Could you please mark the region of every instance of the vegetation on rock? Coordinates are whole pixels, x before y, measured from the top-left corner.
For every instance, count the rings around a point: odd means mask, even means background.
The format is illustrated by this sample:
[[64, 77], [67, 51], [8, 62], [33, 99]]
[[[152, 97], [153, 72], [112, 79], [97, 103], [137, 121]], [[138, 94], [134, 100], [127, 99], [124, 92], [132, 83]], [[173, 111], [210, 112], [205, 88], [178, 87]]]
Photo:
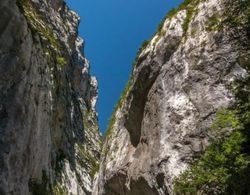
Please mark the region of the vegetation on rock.
[[182, 174], [174, 180], [174, 189], [177, 194], [250, 194], [250, 183], [248, 178], [250, 177], [250, 102], [250, 78], [249, 74], [250, 66], [250, 61], [249, 56], [245, 56], [238, 59], [238, 63], [247, 70], [247, 76], [237, 78], [229, 87], [232, 92], [235, 96], [236, 100], [235, 104], [229, 109], [224, 109], [219, 111], [210, 131], [212, 143], [206, 150], [199, 160], [196, 160], [190, 168], [182, 173]]
[[130, 76], [129, 81], [128, 81], [126, 86], [121, 95], [120, 98], [115, 107], [112, 115], [109, 121], [106, 133], [105, 138], [108, 138], [110, 135], [112, 131], [112, 129], [114, 125], [116, 120], [115, 115], [118, 109], [122, 107], [124, 101], [127, 96], [128, 92], [130, 89], [132, 85], [133, 80], [132, 77], [133, 76]]
[[67, 63], [64, 57], [60, 57], [58, 55], [56, 58], [56, 64], [60, 66], [61, 67], [62, 67]]
[[27, 0], [18, 0], [17, 3], [17, 4], [19, 8], [23, 13], [32, 32], [33, 33], [38, 33], [41, 37], [49, 42], [49, 46], [53, 48], [54, 49], [58, 49], [59, 46], [57, 38], [54, 35], [53, 31], [43, 19], [42, 17], [37, 10], [33, 7], [31, 2]]
[[[247, 176], [250, 163], [250, 154], [246, 147], [250, 140], [248, 134], [247, 124], [243, 124], [240, 118], [240, 115], [232, 114], [232, 111], [228, 110], [229, 111], [224, 110], [223, 114], [219, 113], [214, 123], [215, 129], [220, 135], [206, 150], [200, 159], [191, 166], [192, 167], [183, 173], [176, 179], [174, 188], [177, 194], [222, 194], [242, 192], [238, 194], [244, 194], [245, 190], [248, 190]], [[222, 132], [218, 132], [225, 128], [235, 128], [234, 132], [229, 136], [223, 136]]]

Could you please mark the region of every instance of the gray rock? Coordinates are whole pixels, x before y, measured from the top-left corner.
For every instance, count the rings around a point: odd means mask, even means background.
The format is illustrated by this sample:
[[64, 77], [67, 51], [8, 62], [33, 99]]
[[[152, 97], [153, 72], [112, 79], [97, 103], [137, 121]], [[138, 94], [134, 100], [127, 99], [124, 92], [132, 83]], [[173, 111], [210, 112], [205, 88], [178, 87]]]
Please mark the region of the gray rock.
[[77, 32], [79, 21], [79, 16], [68, 8], [63, 0], [35, 0], [31, 1], [21, 0], [16, 1], [2, 0], [0, 6], [1, 17], [0, 22], [0, 151], [0, 194], [37, 194], [41, 193], [56, 194], [60, 193], [69, 194], [90, 194], [92, 190], [92, 178], [98, 164], [101, 139], [97, 123], [97, 114], [95, 110], [95, 104], [97, 97], [97, 83], [90, 76], [88, 62], [82, 54], [83, 42], [78, 36]]
[[[193, 159], [201, 154], [209, 143], [208, 132], [216, 113], [219, 109], [228, 107], [234, 102], [234, 98], [226, 86], [239, 75], [244, 76], [247, 72], [237, 64], [239, 56], [248, 54], [244, 42], [248, 41], [245, 27], [236, 28], [220, 21], [229, 16], [228, 10], [232, 10], [233, 16], [238, 16], [233, 11], [239, 1], [217, 0], [200, 1], [194, 6], [192, 14], [187, 15], [187, 9], [179, 10], [175, 15], [166, 19], [160, 32], [155, 35], [141, 53], [132, 74], [131, 84], [121, 105], [114, 114], [115, 121], [105, 142], [102, 154], [100, 170], [95, 181], [93, 195], [105, 194], [110, 195], [154, 195], [173, 194], [173, 179], [188, 168]], [[217, 24], [210, 25], [211, 16], [218, 16]], [[184, 29], [187, 24], [187, 30]]]

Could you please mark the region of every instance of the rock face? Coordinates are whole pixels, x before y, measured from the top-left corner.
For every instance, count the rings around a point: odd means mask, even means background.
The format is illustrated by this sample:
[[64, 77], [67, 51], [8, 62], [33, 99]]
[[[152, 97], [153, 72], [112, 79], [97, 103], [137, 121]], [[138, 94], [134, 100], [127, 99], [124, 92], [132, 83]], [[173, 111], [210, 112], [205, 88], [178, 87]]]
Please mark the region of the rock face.
[[[102, 151], [100, 169], [96, 176], [99, 166], [101, 140], [95, 107], [98, 95], [97, 79], [89, 74], [89, 63], [82, 53], [84, 42], [78, 35], [79, 16], [68, 8], [63, 0], [1, 0], [0, 9], [1, 13], [0, 26], [0, 194], [32, 194], [119, 195], [161, 195], [174, 194], [173, 185], [176, 177], [189, 168], [196, 158], [198, 160], [211, 142], [211, 127], [218, 111], [230, 107], [238, 100], [228, 86], [239, 77], [248, 79], [250, 55], [250, 9], [249, 0], [186, 0], [178, 9], [171, 11], [161, 24], [152, 39], [143, 45], [135, 62], [131, 78], [119, 102], [112, 118]], [[233, 129], [226, 129], [225, 134], [231, 133]]]
[[[234, 1], [230, 0], [195, 0], [193, 1], [186, 1], [177, 10], [170, 12], [168, 16], [163, 22], [155, 36], [142, 49], [137, 59], [128, 85], [119, 103], [111, 121], [111, 126], [106, 138], [102, 153], [100, 171], [95, 181], [93, 195], [105, 194], [110, 195], [136, 195], [173, 194], [173, 179], [189, 167], [194, 157], [199, 156], [210, 143], [209, 134], [209, 129], [219, 109], [228, 107], [233, 103], [235, 98], [229, 91], [227, 87], [236, 77], [246, 75], [246, 71], [239, 64], [239, 58], [249, 59], [249, 30], [246, 26], [244, 11], [246, 7], [238, 7], [243, 3], [248, 2], [243, 0]], [[232, 23], [232, 18], [241, 21], [241, 25]]]
[[83, 55], [83, 40], [79, 38], [77, 30], [79, 22], [79, 16], [68, 8], [63, 0], [1, 0], [0, 9], [1, 14], [0, 25], [0, 194], [91, 194], [93, 176], [98, 167], [100, 144], [101, 140], [97, 122], [97, 114], [95, 110], [95, 106], [98, 94], [96, 79], [89, 74], [89, 63]]

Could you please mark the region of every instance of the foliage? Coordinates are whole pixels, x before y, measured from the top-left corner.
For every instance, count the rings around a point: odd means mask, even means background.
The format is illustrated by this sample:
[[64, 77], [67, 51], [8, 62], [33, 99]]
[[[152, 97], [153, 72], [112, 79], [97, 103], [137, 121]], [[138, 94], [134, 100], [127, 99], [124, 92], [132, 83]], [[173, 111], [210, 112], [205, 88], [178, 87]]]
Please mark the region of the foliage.
[[[235, 96], [236, 100], [235, 104], [228, 110], [223, 109], [219, 111], [210, 131], [213, 142], [206, 150], [199, 160], [193, 163], [189, 170], [183, 172], [180, 176], [175, 179], [174, 185], [174, 189], [177, 194], [236, 194], [241, 195], [250, 194], [250, 130], [250, 78], [249, 74], [250, 66], [250, 61], [249, 56], [239, 56], [238, 62], [247, 72], [247, 76], [237, 78], [230, 86], [229, 88]], [[232, 27], [244, 24], [248, 31], [250, 26], [247, 22], [243, 22], [246, 17], [249, 22], [250, 20], [249, 7], [249, 1], [242, 1], [242, 4], [238, 4], [236, 8], [246, 16], [241, 18], [240, 12], [235, 18], [230, 13], [229, 16], [224, 22]], [[216, 23], [218, 19], [211, 18], [212, 23]], [[228, 134], [229, 130], [234, 130], [229, 136]], [[249, 8], [243, 8], [247, 6]]]
[[66, 195], [67, 193], [67, 192], [66, 188], [58, 183], [54, 185], [53, 188], [53, 194], [56, 195]]
[[[212, 143], [206, 150], [199, 160], [195, 161], [191, 167], [182, 173], [179, 177], [175, 178], [174, 185], [174, 189], [177, 194], [234, 194], [241, 195], [250, 194], [250, 130], [250, 78], [249, 74], [250, 66], [250, 61], [249, 56], [239, 56], [238, 63], [248, 72], [244, 77], [240, 77], [231, 84], [229, 88], [235, 96], [236, 100], [235, 104], [229, 109], [225, 109], [218, 111], [217, 116], [211, 127], [210, 133], [212, 136]], [[230, 130], [232, 132], [229, 136]]]
[[137, 52], [136, 58], [135, 59], [133, 63], [133, 69], [137, 67], [138, 67], [139, 63], [140, 65], [139, 58], [139, 57], [143, 50], [147, 47], [150, 42], [150, 40], [145, 40], [142, 44], [141, 46]]
[[227, 17], [223, 20], [222, 25], [224, 26], [228, 26], [234, 28], [235, 26], [235, 29], [241, 27], [246, 27], [247, 29], [247, 33], [249, 38], [250, 36], [250, 1], [248, 0], [242, 0], [235, 2], [229, 1], [229, 3], [233, 4], [230, 6], [235, 8], [234, 9], [227, 13]]
[[182, 25], [182, 28], [183, 30], [185, 36], [188, 29], [189, 24], [193, 15], [193, 10], [191, 9], [187, 9], [187, 14], [185, 19]]
[[19, 8], [24, 15], [25, 17], [29, 27], [33, 34], [38, 33], [41, 37], [49, 42], [51, 47], [58, 49], [59, 45], [57, 39], [54, 35], [53, 30], [46, 24], [46, 20], [45, 22], [42, 17], [35, 8], [33, 8], [31, 1], [27, 0], [17, 0], [17, 4]]
[[[179, 11], [185, 9], [187, 9], [187, 16], [184, 22], [183, 26], [184, 32], [186, 32], [190, 21], [193, 15], [193, 14], [195, 7], [199, 1], [200, 0], [185, 0], [178, 8], [174, 9], [173, 9], [163, 18], [158, 27], [156, 32], [149, 40], [145, 40], [142, 44], [138, 51], [135, 59], [133, 63], [133, 69], [137, 67], [138, 67], [141, 61], [139, 57], [143, 50], [145, 50], [145, 49], [151, 41], [153, 37], [157, 35], [160, 37], [164, 34], [163, 28], [164, 22], [167, 20], [165, 19], [170, 19]], [[125, 89], [124, 90], [120, 98], [120, 99], [115, 107], [112, 115], [109, 121], [109, 122], [106, 133], [105, 138], [108, 138], [111, 133], [111, 131], [116, 120], [115, 115], [115, 114], [119, 107], [120, 108], [123, 102], [132, 83], [132, 77], [130, 77], [130, 78]]]
[[212, 140], [217, 140], [222, 139], [229, 134], [230, 134], [230, 130], [232, 131], [236, 129], [240, 129], [240, 123], [238, 119], [237, 120], [236, 112], [232, 110], [222, 109], [218, 111], [217, 114], [216, 118], [211, 127], [210, 132], [209, 131]]
[[133, 80], [131, 75], [130, 78], [125, 88], [122, 93], [118, 102], [115, 107], [112, 115], [109, 121], [109, 122], [106, 133], [105, 138], [108, 138], [110, 136], [113, 126], [114, 125], [116, 120], [115, 115], [118, 109], [121, 108], [124, 101], [127, 96], [129, 90], [130, 90]]
[[157, 32], [159, 36], [160, 34], [161, 36], [162, 32], [163, 25], [166, 19], [170, 19], [175, 16], [178, 12], [182, 10], [186, 10], [187, 11], [187, 15], [183, 23], [182, 27], [184, 32], [184, 37], [188, 29], [188, 26], [194, 13], [196, 5], [198, 4], [199, 0], [184, 0], [183, 3], [178, 6], [178, 7], [171, 10], [168, 13], [163, 19], [158, 27]]
[[[239, 175], [242, 171], [246, 169], [250, 162], [249, 156], [243, 153], [243, 146], [246, 142], [246, 137], [242, 131], [235, 131], [226, 139], [217, 141], [208, 147], [206, 151], [198, 162], [195, 163], [190, 169], [186, 171], [177, 179], [176, 179], [174, 188], [177, 194], [195, 194], [201, 192], [204, 194], [222, 194], [226, 193], [227, 189], [233, 185], [228, 181], [236, 175]], [[234, 183], [235, 186], [240, 183]]]
[[178, 8], [181, 9], [186, 9], [186, 17], [182, 25], [183, 33], [184, 38], [186, 38], [186, 36], [190, 22], [192, 18], [194, 15], [197, 5], [198, 4], [200, 0], [187, 0]]
[[100, 164], [99, 163], [95, 163], [95, 165], [94, 163], [90, 173], [90, 176], [93, 180], [95, 175], [99, 170], [100, 168]]
[[[174, 188], [177, 194], [197, 194], [202, 192], [204, 194], [250, 194], [250, 185], [249, 181], [250, 173], [250, 130], [249, 132], [250, 124], [250, 79], [248, 75], [247, 77], [236, 80], [233, 85], [232, 90], [236, 97], [236, 102], [234, 106], [231, 110], [223, 110], [219, 111], [211, 129], [214, 141], [206, 150], [200, 159], [192, 165], [190, 169], [181, 174], [177, 179], [176, 177]], [[227, 135], [225, 131], [230, 129], [234, 130], [231, 135]]]
[[[78, 145], [79, 147], [78, 146], [79, 152], [79, 156], [80, 154], [81, 158], [85, 159], [89, 162], [90, 166], [90, 177], [93, 179], [96, 172], [98, 172], [99, 168], [99, 163], [97, 159], [90, 153], [88, 152], [90, 151], [84, 150], [86, 149], [82, 146]], [[85, 164], [84, 166], [86, 166]]]
[[157, 28], [157, 30], [155, 34], [148, 40], [145, 40], [142, 44], [138, 51], [135, 59], [133, 65], [134, 68], [138, 66], [140, 62], [139, 59], [139, 57], [141, 53], [147, 46], [156, 35], [158, 35], [158, 38], [156, 39], [156, 43], [165, 33], [165, 32], [163, 29], [164, 22], [168, 19], [170, 19], [176, 15], [180, 10], [182, 10], [186, 9], [187, 11], [187, 16], [185, 19], [182, 28], [183, 26], [184, 35], [186, 34], [188, 27], [194, 12], [195, 6], [196, 5], [198, 4], [199, 0], [186, 0], [181, 4], [180, 4], [178, 8], [175, 8], [169, 11], [167, 15], [163, 18]]
[[62, 66], [66, 65], [67, 62], [66, 61], [64, 57], [57, 56], [56, 59], [56, 64], [60, 66], [60, 67], [64, 67]]

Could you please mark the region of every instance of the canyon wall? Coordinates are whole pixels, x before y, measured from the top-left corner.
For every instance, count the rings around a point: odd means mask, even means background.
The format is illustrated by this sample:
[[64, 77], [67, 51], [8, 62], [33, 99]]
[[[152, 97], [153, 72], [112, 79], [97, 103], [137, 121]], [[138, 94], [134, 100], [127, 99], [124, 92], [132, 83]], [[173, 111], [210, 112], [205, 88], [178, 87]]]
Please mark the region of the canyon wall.
[[63, 0], [1, 0], [0, 9], [1, 14], [0, 25], [0, 194], [91, 194], [92, 188], [92, 181], [99, 164], [101, 138], [97, 122], [97, 114], [95, 108], [98, 92], [96, 78], [91, 76], [89, 72], [89, 63], [83, 54], [84, 41], [78, 35], [79, 16], [68, 8]]
[[24, 194], [45, 195], [49, 194], [100, 195], [150, 195], [195, 194], [249, 194], [250, 160], [250, 137], [247, 131], [250, 127], [250, 79], [249, 75], [250, 65], [250, 0], [186, 0], [177, 8], [169, 12], [159, 26], [157, 31], [149, 41], [144, 42], [136, 57], [130, 79], [117, 105], [112, 117], [103, 144], [99, 130], [97, 114], [95, 107], [98, 96], [98, 84], [96, 78], [90, 75], [90, 65], [83, 52], [84, 42], [78, 35], [79, 16], [69, 8], [63, 0], [2, 0], [0, 6], [1, 15], [0, 24], [0, 194]]
[[[249, 1], [239, 0], [235, 1], [229, 0], [196, 0], [186, 1], [176, 9], [171, 11], [162, 22], [154, 36], [142, 46], [135, 61], [131, 77], [111, 119], [102, 153], [100, 170], [96, 178], [93, 194], [121, 195], [188, 194], [226, 194], [221, 182], [215, 182], [221, 178], [228, 178], [235, 175], [230, 175], [230, 170], [234, 169], [237, 163], [232, 168], [227, 168], [225, 162], [234, 162], [235, 159], [228, 160], [230, 152], [238, 149], [231, 147], [232, 142], [226, 145], [229, 134], [236, 129], [236, 122], [232, 119], [234, 111], [226, 111], [235, 105], [237, 97], [230, 87], [238, 78], [246, 78], [248, 74], [250, 57], [249, 52], [250, 22]], [[228, 155], [211, 158], [209, 162], [199, 161], [199, 165], [194, 166], [198, 159], [204, 159], [211, 154], [217, 154], [215, 149], [211, 152], [211, 147], [226, 148], [234, 148], [222, 151]], [[195, 175], [187, 172], [192, 166], [191, 170], [201, 170], [198, 174], [207, 173], [206, 169], [211, 168], [211, 178], [208, 178], [203, 174], [194, 186], [189, 185]], [[186, 180], [178, 183], [183, 189], [174, 190], [177, 178], [186, 173]], [[244, 86], [244, 97], [249, 103], [249, 81]], [[216, 171], [206, 164], [219, 161], [220, 160], [217, 167], [221, 172]], [[214, 131], [217, 120], [219, 130], [218, 136]], [[243, 158], [247, 155], [243, 153], [241, 157], [247, 166], [249, 162]], [[202, 157], [209, 145], [211, 145], [209, 153]], [[216, 146], [212, 145], [215, 139], [219, 139]], [[239, 192], [235, 194], [248, 194]], [[201, 169], [204, 163], [205, 169]], [[225, 123], [225, 128], [221, 126]], [[233, 141], [237, 142], [236, 137]]]

